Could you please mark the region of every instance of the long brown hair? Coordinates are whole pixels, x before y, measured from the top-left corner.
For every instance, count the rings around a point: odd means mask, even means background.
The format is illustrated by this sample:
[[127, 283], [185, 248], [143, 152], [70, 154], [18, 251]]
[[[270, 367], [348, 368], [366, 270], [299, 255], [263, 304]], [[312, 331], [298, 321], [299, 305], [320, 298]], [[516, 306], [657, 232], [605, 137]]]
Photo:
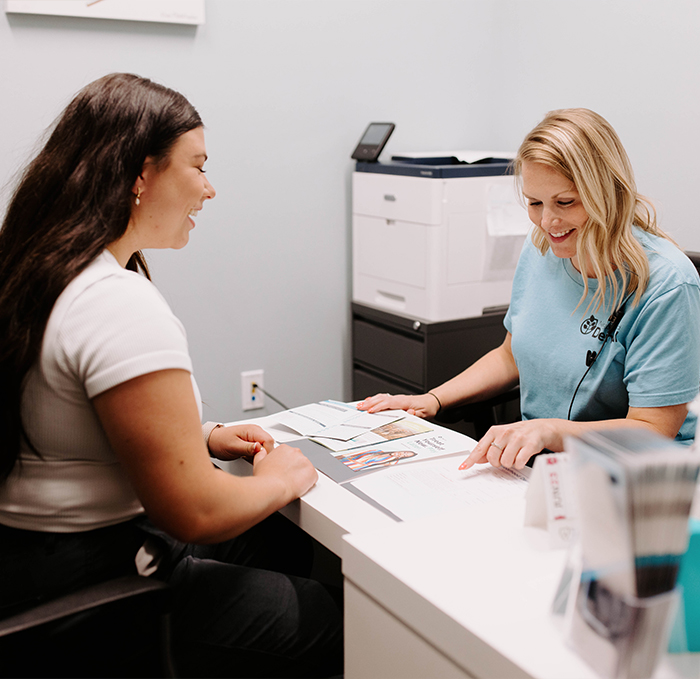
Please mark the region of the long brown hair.
[[[165, 165], [173, 145], [181, 135], [202, 125], [201, 117], [182, 94], [133, 74], [115, 73], [96, 80], [79, 92], [56, 121], [46, 144], [25, 170], [12, 197], [0, 231], [0, 432], [0, 479], [6, 478], [15, 465], [23, 440], [36, 452], [22, 424], [21, 407], [23, 385], [29, 370], [39, 359], [44, 331], [54, 303], [65, 287], [109, 245], [124, 234], [131, 215], [134, 185], [148, 156]], [[141, 271], [150, 278], [142, 253], [138, 252], [131, 257], [127, 268]]]

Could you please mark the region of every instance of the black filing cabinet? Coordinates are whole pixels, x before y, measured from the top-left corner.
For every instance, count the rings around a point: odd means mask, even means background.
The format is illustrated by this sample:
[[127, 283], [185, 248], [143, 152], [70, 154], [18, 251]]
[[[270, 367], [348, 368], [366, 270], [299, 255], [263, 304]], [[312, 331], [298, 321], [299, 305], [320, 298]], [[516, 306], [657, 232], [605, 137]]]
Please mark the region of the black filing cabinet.
[[[379, 392], [398, 393], [423, 393], [456, 375], [489, 351], [502, 343], [507, 333], [503, 325], [505, 309], [473, 318], [434, 322], [404, 316], [352, 302], [353, 400], [359, 400]], [[471, 425], [461, 424], [447, 425], [473, 436]]]

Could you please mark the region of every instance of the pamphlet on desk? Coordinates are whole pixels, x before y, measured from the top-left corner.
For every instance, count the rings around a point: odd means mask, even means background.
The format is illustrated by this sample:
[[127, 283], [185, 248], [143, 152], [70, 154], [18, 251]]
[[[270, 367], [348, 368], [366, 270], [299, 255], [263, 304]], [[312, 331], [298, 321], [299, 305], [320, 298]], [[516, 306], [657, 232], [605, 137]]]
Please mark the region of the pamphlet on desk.
[[[347, 489], [398, 521], [406, 520], [525, 493], [529, 470], [499, 469], [484, 465], [462, 472], [457, 467], [473, 448], [474, 440], [462, 434], [410, 415], [403, 411], [389, 411], [373, 414], [358, 411], [354, 403], [325, 401], [288, 410], [275, 416], [275, 426], [271, 433], [279, 440], [291, 441], [311, 460], [317, 469]], [[276, 436], [285, 429], [304, 437], [298, 440]]]

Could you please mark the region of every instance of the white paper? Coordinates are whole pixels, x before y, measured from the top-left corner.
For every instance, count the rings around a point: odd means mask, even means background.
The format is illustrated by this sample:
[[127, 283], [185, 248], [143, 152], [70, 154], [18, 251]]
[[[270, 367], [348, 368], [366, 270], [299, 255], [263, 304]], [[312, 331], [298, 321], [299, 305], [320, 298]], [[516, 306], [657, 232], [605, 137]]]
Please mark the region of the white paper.
[[[384, 411], [380, 413], [372, 414], [361, 411], [356, 411], [350, 415], [347, 421], [337, 425], [326, 427], [322, 432], [324, 439], [333, 439], [338, 441], [345, 442], [369, 433], [376, 429], [390, 424], [406, 417], [405, 411]], [[374, 443], [374, 438], [367, 443]]]
[[488, 187], [487, 204], [487, 231], [491, 237], [526, 236], [532, 225], [525, 208], [518, 198], [514, 184], [506, 185], [495, 183]]
[[391, 467], [398, 464], [403, 465], [420, 461], [454, 454], [461, 455], [466, 458], [475, 442], [462, 434], [454, 431], [441, 428], [440, 432], [432, 431], [405, 438], [389, 441], [385, 441], [380, 445], [376, 445], [334, 453], [334, 457], [355, 471], [358, 475], [370, 472], [375, 473], [382, 467]]
[[266, 416], [226, 422], [224, 426], [233, 426], [251, 424], [261, 427], [265, 431], [272, 436], [276, 444], [286, 443], [304, 438], [291, 429], [280, 424], [277, 420], [277, 414], [273, 414]]
[[458, 468], [463, 458], [460, 454], [420, 462], [410, 463], [378, 473], [366, 475], [349, 483], [403, 520], [408, 520], [442, 512], [490, 502], [509, 497], [525, 496], [529, 469], [523, 471], [481, 465], [462, 472]]
[[463, 162], [472, 163], [489, 158], [499, 158], [511, 159], [515, 158], [516, 152], [497, 151], [460, 150], [460, 151], [451, 152], [457, 159]]
[[413, 159], [430, 158], [454, 157], [463, 162], [472, 163], [489, 158], [498, 158], [511, 159], [515, 158], [516, 153], [511, 151], [493, 151], [471, 150], [449, 150], [446, 151], [407, 152], [393, 154], [399, 158], [409, 158]]
[[6, 0], [5, 9], [7, 13], [23, 13], [110, 19], [146, 21], [191, 24], [205, 24], [205, 0]]
[[[314, 441], [336, 452], [348, 451], [369, 446], [383, 446], [386, 442], [427, 433], [433, 431], [432, 427], [424, 421], [420, 422], [403, 417], [404, 418], [380, 425], [369, 431], [365, 431], [348, 440], [335, 440], [328, 437], [328, 430], [324, 430], [323, 436], [309, 437]], [[351, 430], [352, 426], [347, 425], [347, 429]]]
[[[282, 412], [277, 415], [277, 421], [304, 436], [311, 436], [326, 435], [330, 432], [341, 440], [345, 440], [346, 433], [338, 427], [345, 425], [355, 427], [355, 434], [367, 431], [405, 416], [404, 411], [386, 411], [382, 413], [374, 414], [358, 411], [355, 406], [329, 400], [321, 402], [305, 405]], [[349, 429], [349, 434], [354, 433]]]

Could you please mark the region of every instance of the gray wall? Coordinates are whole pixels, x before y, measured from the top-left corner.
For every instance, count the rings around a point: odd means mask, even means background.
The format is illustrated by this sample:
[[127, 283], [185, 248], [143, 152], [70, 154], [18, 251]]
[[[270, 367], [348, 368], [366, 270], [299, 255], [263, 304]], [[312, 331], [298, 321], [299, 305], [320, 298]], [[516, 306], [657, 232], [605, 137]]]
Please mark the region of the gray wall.
[[[207, 420], [241, 418], [239, 372], [263, 367], [267, 389], [291, 406], [326, 398], [349, 399], [350, 199], [351, 151], [369, 120], [391, 120], [398, 126], [384, 154], [405, 150], [441, 150], [453, 148], [514, 148], [547, 109], [583, 105], [599, 111], [617, 127], [635, 166], [640, 189], [658, 202], [663, 226], [686, 248], [700, 250], [700, 234], [694, 225], [699, 121], [700, 4], [693, 0], [386, 0], [207, 0], [207, 23], [200, 27], [0, 14], [0, 184], [8, 185], [35, 145], [38, 136], [79, 88], [108, 71], [134, 71], [184, 92], [201, 112], [207, 127], [208, 175], [219, 194], [202, 212], [186, 249], [148, 253], [156, 282], [186, 326]], [[261, 415], [279, 409], [270, 401]]]

